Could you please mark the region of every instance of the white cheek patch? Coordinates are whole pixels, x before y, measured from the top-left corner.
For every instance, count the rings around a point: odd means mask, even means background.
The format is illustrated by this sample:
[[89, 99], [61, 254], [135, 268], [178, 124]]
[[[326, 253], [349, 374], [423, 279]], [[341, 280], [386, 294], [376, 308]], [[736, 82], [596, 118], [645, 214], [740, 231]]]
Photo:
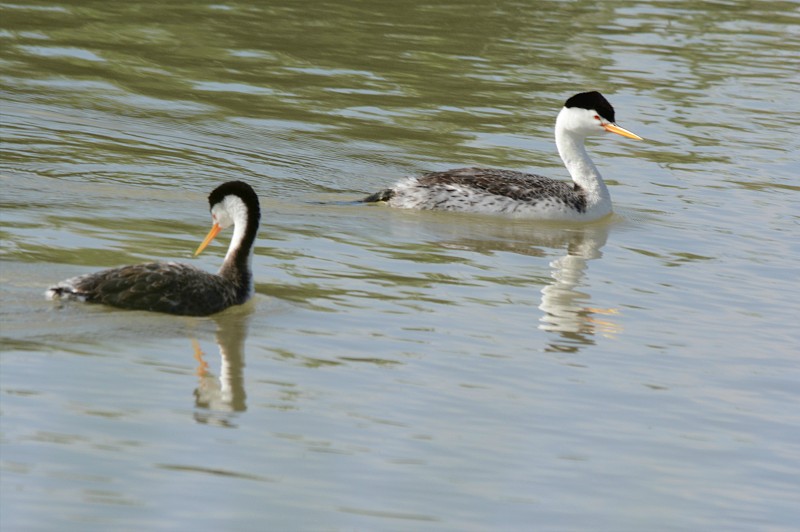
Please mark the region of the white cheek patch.
[[[231, 217], [231, 213], [235, 215], [236, 205], [231, 205], [231, 198], [226, 198], [224, 202], [215, 206], [212, 210], [212, 217], [215, 223], [217, 223], [223, 230], [233, 224], [233, 218]], [[237, 202], [241, 204], [241, 201]]]

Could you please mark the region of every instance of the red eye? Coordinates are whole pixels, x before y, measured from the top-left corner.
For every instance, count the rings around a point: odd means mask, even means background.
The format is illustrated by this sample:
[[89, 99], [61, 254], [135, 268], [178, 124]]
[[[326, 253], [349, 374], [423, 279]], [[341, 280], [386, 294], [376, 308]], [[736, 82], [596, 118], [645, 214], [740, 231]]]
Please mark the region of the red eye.
[[600, 120], [600, 116], [598, 115], [594, 115], [594, 119], [599, 120]]

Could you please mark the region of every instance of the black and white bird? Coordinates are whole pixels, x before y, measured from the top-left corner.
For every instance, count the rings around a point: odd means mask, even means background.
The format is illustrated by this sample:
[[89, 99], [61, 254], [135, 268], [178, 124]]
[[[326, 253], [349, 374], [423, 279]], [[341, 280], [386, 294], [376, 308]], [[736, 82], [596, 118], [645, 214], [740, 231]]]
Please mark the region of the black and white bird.
[[386, 202], [390, 207], [504, 214], [530, 219], [564, 221], [591, 221], [599, 219], [612, 212], [612, 204], [609, 192], [600, 173], [586, 151], [584, 144], [585, 138], [609, 132], [640, 141], [641, 137], [615, 124], [615, 110], [601, 93], [593, 91], [576, 94], [567, 100], [557, 117], [555, 127], [556, 146], [573, 182], [554, 180], [543, 176], [510, 170], [487, 168], [464, 168], [429, 173], [401, 181], [392, 188], [383, 190], [365, 198], [364, 202]]
[[260, 207], [258, 197], [250, 185], [240, 181], [233, 181], [222, 184], [212, 191], [208, 198], [213, 225], [207, 236], [195, 252], [195, 257], [208, 245], [221, 230], [233, 225], [233, 235], [224, 261], [218, 273], [212, 274], [190, 265], [173, 262], [158, 262], [125, 266], [80, 276], [63, 281], [47, 290], [46, 296], [51, 299], [65, 299], [104, 304], [125, 309], [142, 310], [190, 316], [207, 316], [246, 302], [254, 292], [252, 269], [252, 252], [260, 221]]

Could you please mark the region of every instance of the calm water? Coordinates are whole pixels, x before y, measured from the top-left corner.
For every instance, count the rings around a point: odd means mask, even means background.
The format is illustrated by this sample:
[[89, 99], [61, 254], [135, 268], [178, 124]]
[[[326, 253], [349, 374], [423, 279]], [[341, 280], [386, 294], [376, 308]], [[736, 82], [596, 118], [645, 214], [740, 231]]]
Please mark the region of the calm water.
[[[372, 2], [360, 2], [50, 2], [4, 4], [0, 23], [2, 79], [2, 365], [0, 373], [0, 525], [3, 530], [209, 529], [340, 530], [794, 530], [800, 522], [800, 338], [799, 328], [800, 196], [800, 5], [796, 2]], [[349, 203], [408, 174], [470, 164], [529, 170], [566, 178], [552, 140], [554, 117], [566, 97], [583, 89], [601, 89], [616, 107], [618, 122], [647, 141], [601, 138], [589, 148], [609, 184], [617, 211], [611, 219], [588, 226], [561, 226], [446, 213], [406, 212]], [[227, 235], [196, 260], [190, 256], [210, 224], [205, 195], [230, 178], [250, 181], [261, 195], [265, 214], [254, 263], [258, 294], [254, 302], [211, 318], [190, 319], [44, 301], [41, 293], [53, 281], [105, 267], [155, 259], [191, 261], [213, 271], [224, 256]]]

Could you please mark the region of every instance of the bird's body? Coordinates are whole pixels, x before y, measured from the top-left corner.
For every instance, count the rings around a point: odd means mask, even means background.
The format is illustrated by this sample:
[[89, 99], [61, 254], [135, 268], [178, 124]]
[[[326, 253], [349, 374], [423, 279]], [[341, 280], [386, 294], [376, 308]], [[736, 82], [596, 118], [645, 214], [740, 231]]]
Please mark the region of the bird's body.
[[214, 225], [196, 255], [208, 244], [222, 228], [234, 225], [234, 233], [225, 261], [216, 275], [190, 265], [173, 262], [160, 262], [132, 265], [109, 269], [68, 279], [50, 288], [45, 295], [51, 299], [68, 299], [101, 304], [132, 310], [142, 310], [192, 316], [206, 316], [245, 302], [253, 295], [253, 282], [251, 267], [252, 249], [260, 220], [260, 210], [257, 196], [250, 186], [242, 182], [227, 182], [216, 189], [208, 196]]
[[554, 180], [539, 175], [501, 169], [471, 167], [424, 174], [417, 178], [408, 178], [395, 186], [372, 197], [371, 201], [386, 201], [393, 207], [432, 210], [467, 211], [481, 213], [492, 213], [512, 215], [522, 217], [543, 217], [554, 220], [572, 219], [573, 213], [584, 214], [587, 209], [587, 198], [581, 189], [567, 182]]
[[210, 315], [233, 305], [245, 302], [249, 296], [237, 292], [236, 285], [224, 278], [189, 265], [175, 262], [155, 262], [109, 269], [64, 280], [49, 290], [51, 298], [65, 298], [90, 303], [98, 303], [131, 310], [142, 310], [192, 316]]
[[402, 208], [440, 210], [503, 214], [532, 219], [564, 221], [593, 221], [608, 215], [612, 210], [610, 194], [599, 172], [585, 150], [584, 141], [586, 137], [607, 131], [631, 138], [641, 138], [614, 124], [614, 109], [599, 92], [590, 92], [576, 95], [567, 100], [556, 121], [555, 135], [558, 151], [573, 179], [571, 183], [538, 175], [509, 170], [485, 168], [464, 168], [431, 173], [405, 179], [394, 186], [365, 198], [365, 202], [386, 202], [389, 206]]

